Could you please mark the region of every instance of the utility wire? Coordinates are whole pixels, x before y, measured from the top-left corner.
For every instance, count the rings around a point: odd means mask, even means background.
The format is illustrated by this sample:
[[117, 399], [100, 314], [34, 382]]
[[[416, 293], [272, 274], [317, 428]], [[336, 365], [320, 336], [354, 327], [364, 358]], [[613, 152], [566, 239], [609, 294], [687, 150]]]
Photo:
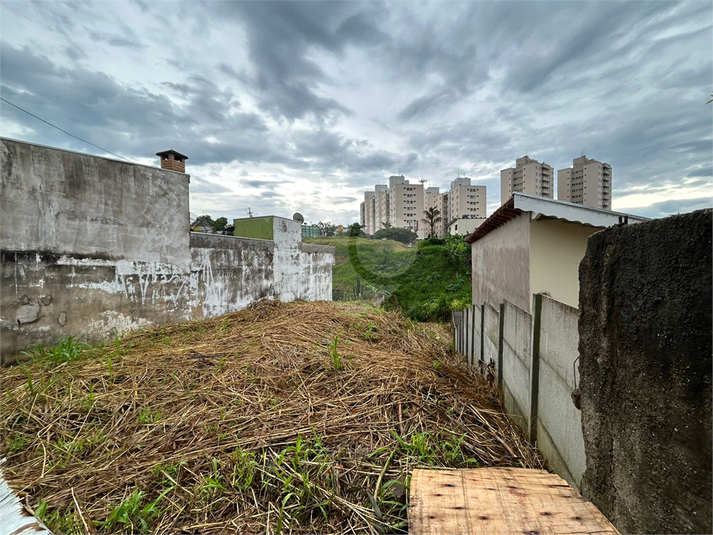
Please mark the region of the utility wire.
[[122, 156], [116, 154], [77, 136], [74, 135], [51, 123], [16, 105], [4, 98], [0, 96], [0, 100], [1, 100], [27, 114], [68, 135], [69, 136], [88, 144], [105, 152], [112, 155], [130, 162], [131, 163], [135, 163]]

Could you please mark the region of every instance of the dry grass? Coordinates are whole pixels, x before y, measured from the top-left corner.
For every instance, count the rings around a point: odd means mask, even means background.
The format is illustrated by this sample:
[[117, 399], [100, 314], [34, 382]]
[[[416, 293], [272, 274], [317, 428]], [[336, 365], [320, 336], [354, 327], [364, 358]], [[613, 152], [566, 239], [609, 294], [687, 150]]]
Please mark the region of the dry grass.
[[505, 466], [542, 467], [542, 460], [504, 413], [490, 384], [449, 352], [449, 334], [443, 326], [413, 323], [397, 314], [348, 303], [293, 303], [261, 302], [243, 311], [213, 319], [133, 334], [103, 348], [85, 349], [79, 359], [57, 365], [43, 358], [3, 371], [1, 401], [3, 453], [8, 459], [3, 471], [12, 488], [27, 494], [27, 501], [57, 531], [98, 532], [277, 533], [381, 533], [405, 530], [409, 474], [415, 466]]

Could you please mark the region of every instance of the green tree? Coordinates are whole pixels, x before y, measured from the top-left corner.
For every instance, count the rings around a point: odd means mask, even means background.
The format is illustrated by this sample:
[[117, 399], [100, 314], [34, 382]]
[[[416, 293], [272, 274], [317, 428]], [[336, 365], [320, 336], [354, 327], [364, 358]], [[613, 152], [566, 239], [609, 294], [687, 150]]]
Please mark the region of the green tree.
[[320, 236], [325, 237], [331, 237], [336, 235], [337, 231], [337, 226], [333, 224], [329, 221], [325, 222], [320, 221], [320, 222], [316, 223], [320, 230]]
[[421, 220], [430, 226], [429, 238], [435, 237], [434, 232], [435, 224], [441, 221], [440, 210], [431, 206], [428, 210], [424, 211], [425, 218]]
[[376, 232], [373, 236], [376, 239], [391, 239], [409, 245], [413, 244], [417, 238], [417, 234], [409, 229], [392, 227], [382, 229]]
[[349, 225], [347, 233], [349, 237], [364, 237], [366, 236], [362, 229], [364, 227], [358, 223], [354, 223], [350, 225]]
[[227, 218], [223, 217], [220, 217], [213, 222], [213, 228], [215, 232], [223, 232], [228, 222]]

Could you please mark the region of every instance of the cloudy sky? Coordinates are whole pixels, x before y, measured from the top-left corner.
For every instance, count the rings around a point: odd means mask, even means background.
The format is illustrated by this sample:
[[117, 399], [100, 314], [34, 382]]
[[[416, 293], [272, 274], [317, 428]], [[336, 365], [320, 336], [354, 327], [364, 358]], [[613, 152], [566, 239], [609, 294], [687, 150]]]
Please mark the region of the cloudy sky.
[[[192, 2], [105, 1], [93, 3], [1, 1], [0, 96], [81, 138], [137, 163], [158, 165], [157, 151], [172, 148], [189, 156], [187, 170], [191, 175], [191, 213], [244, 218], [249, 207], [255, 215], [303, 213], [308, 221], [328, 220], [347, 224], [357, 220], [363, 191], [397, 173], [445, 190], [460, 173], [488, 187], [489, 213], [500, 205], [499, 172], [525, 153], [560, 170], [582, 153], [613, 165], [613, 209], [656, 217], [713, 205], [713, 104], [705, 105], [713, 91], [713, 5], [710, 1], [422, 2]], [[95, 154], [103, 154], [0, 101], [0, 135]]]

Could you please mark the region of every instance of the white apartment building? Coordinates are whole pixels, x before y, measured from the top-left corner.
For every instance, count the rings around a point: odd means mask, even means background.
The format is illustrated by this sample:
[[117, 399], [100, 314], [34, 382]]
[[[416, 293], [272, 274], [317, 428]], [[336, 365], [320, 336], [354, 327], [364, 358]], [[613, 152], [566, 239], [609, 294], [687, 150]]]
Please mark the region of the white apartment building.
[[559, 170], [557, 174], [558, 182], [558, 200], [561, 200], [592, 207], [611, 210], [612, 169], [610, 165], [583, 156], [574, 159], [572, 167]]
[[486, 186], [472, 186], [470, 177], [460, 177], [451, 182], [451, 188], [449, 194], [449, 210], [446, 225], [454, 219], [465, 218], [486, 218], [487, 196]]
[[541, 163], [526, 155], [516, 160], [516, 167], [501, 170], [501, 204], [507, 202], [514, 192], [518, 192], [533, 195], [549, 198], [553, 198], [553, 181], [554, 177], [553, 168], [545, 163]]
[[407, 228], [417, 233], [419, 239], [424, 239], [427, 235], [427, 231], [421, 221], [423, 217], [424, 207], [424, 189], [422, 183], [416, 184], [412, 184], [402, 175], [397, 176], [391, 176], [389, 179], [389, 221], [392, 226], [400, 228]]
[[374, 232], [384, 228], [383, 223], [389, 222], [390, 212], [390, 193], [387, 185], [375, 185], [375, 228]]
[[361, 203], [360, 210], [361, 219], [359, 223], [363, 226], [363, 231], [368, 235], [375, 233], [375, 224], [376, 216], [375, 209], [376, 193], [373, 191], [364, 191], [364, 202]]
[[[431, 208], [438, 209], [441, 220], [435, 223], [434, 228], [434, 237], [441, 237], [445, 235], [445, 227], [448, 221], [448, 193], [441, 194], [438, 187], [430, 187], [425, 189], [425, 211]], [[426, 237], [430, 232], [430, 225], [427, 223], [421, 222], [426, 228]]]

